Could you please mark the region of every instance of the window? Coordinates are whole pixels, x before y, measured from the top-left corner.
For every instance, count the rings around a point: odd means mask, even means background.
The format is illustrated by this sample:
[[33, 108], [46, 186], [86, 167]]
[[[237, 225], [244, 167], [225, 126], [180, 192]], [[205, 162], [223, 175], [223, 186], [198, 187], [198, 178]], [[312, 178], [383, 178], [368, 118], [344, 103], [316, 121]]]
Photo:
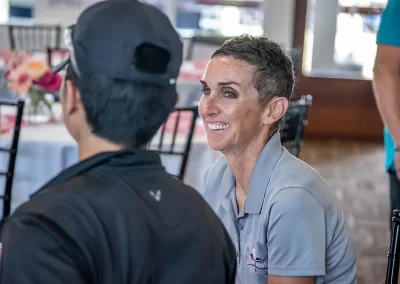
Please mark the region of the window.
[[376, 50], [376, 34], [379, 26], [381, 14], [388, 1], [386, 0], [308, 0], [306, 27], [304, 46], [303, 73], [308, 76], [349, 78], [354, 79], [372, 79], [372, 72]]
[[6, 23], [8, 21], [9, 13], [9, 4], [8, 0], [0, 0], [0, 23]]
[[[259, 35], [263, 33], [263, 13], [261, 0], [173, 0], [175, 3], [175, 23], [178, 30], [186, 37], [190, 37], [194, 34], [207, 35], [233, 36], [247, 33], [255, 35]], [[168, 11], [169, 0], [142, 0], [145, 2], [153, 4], [160, 8], [164, 11]], [[170, 11], [165, 13], [172, 14]]]

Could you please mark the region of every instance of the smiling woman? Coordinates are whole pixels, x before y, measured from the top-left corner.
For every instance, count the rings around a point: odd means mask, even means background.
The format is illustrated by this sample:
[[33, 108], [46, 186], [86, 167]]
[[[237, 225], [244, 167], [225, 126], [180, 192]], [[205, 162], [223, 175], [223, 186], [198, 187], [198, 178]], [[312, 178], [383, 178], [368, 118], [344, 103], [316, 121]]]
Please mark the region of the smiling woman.
[[203, 93], [199, 106], [199, 110], [206, 131], [209, 146], [223, 154], [208, 170], [205, 176], [204, 197], [222, 220], [236, 246], [236, 252], [238, 267], [236, 283], [252, 284], [315, 283], [355, 283], [356, 272], [355, 255], [343, 214], [334, 193], [324, 180], [310, 167], [290, 154], [281, 144], [279, 129], [279, 122], [286, 112], [292, 95], [294, 82], [293, 63], [278, 44], [264, 37], [240, 36], [226, 41], [213, 55], [208, 64], [201, 82]]
[[216, 51], [208, 65], [201, 81], [203, 94], [200, 104], [200, 114], [206, 127], [210, 147], [229, 155], [230, 150], [237, 153], [243, 153], [249, 141], [253, 141], [256, 151], [260, 151], [270, 137], [278, 128], [280, 119], [286, 111], [292, 94], [294, 81], [292, 65], [290, 58], [286, 56], [279, 45], [264, 38], [265, 50], [261, 49], [257, 50], [261, 56], [266, 56], [269, 60], [260, 65], [259, 57], [247, 52], [248, 45], [246, 40], [252, 38], [244, 36], [235, 38]]
[[[202, 81], [203, 91], [203, 96], [200, 102], [200, 115], [202, 116], [210, 147], [227, 155], [237, 153], [242, 153], [247, 147], [248, 141], [253, 141], [261, 149], [265, 144], [269, 137], [270, 128], [264, 125], [272, 119], [275, 123], [280, 117], [270, 117], [271, 108], [266, 108], [264, 104], [260, 103], [258, 93], [252, 82], [253, 66], [244, 61], [224, 56], [217, 56], [212, 59], [208, 65]], [[276, 113], [278, 116], [286, 111], [287, 105], [287, 98], [285, 102], [276, 106], [281, 106], [280, 113]]]

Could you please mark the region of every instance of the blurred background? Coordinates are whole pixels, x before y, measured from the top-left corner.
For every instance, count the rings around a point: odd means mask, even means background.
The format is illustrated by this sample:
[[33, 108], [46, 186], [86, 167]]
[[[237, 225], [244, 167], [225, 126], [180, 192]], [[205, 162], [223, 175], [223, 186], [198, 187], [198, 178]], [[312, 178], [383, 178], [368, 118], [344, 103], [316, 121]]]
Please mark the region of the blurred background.
[[[190, 104], [198, 100], [200, 96], [199, 77], [204, 69], [204, 62], [225, 39], [239, 34], [265, 35], [282, 44], [295, 62], [296, 79], [295, 100], [306, 94], [312, 95], [313, 99], [308, 115], [299, 157], [315, 168], [332, 186], [344, 209], [356, 244], [359, 270], [358, 283], [377, 283], [384, 278], [387, 261], [386, 255], [389, 243], [389, 193], [388, 178], [384, 170], [383, 125], [376, 106], [372, 90], [373, 66], [376, 49], [376, 36], [381, 14], [387, 4], [386, 0], [191, 0], [147, 0], [166, 13], [182, 36], [185, 49], [185, 62], [182, 67], [182, 75], [178, 89], [183, 104], [185, 100]], [[18, 49], [9, 32], [9, 26], [31, 26], [40, 25], [65, 27], [73, 23], [81, 11], [96, 0], [0, 0], [0, 50]], [[61, 139], [53, 136], [63, 136], [53, 127], [36, 126], [35, 130], [23, 129], [27, 134], [22, 135], [13, 191], [13, 208], [26, 199], [26, 194], [15, 193], [24, 187], [35, 188], [42, 184], [45, 178], [38, 180], [29, 175], [27, 161], [48, 160], [49, 150], [45, 154], [27, 144], [32, 143], [37, 147], [41, 143], [49, 147], [60, 140], [68, 142], [63, 150], [62, 163], [55, 161], [51, 169], [43, 170], [45, 175], [53, 175], [75, 160], [65, 152], [71, 151], [69, 138]], [[197, 188], [201, 186], [202, 175], [196, 169], [201, 162], [208, 166], [215, 158], [215, 154], [198, 151], [208, 151], [206, 146], [198, 146], [205, 141], [200, 139], [194, 142], [186, 173], [185, 181]], [[44, 161], [38, 166], [49, 167]], [[64, 48], [61, 39], [58, 48]], [[42, 48], [45, 55], [46, 43]]]

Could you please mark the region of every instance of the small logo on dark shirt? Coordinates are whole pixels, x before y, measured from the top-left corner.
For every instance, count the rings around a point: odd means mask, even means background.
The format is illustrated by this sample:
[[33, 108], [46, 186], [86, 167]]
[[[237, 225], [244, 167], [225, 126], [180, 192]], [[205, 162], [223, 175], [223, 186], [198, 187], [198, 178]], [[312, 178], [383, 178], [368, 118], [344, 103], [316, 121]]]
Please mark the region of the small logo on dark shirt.
[[162, 191], [158, 190], [155, 192], [151, 190], [150, 189], [149, 193], [156, 201], [160, 201], [161, 199], [161, 192]]

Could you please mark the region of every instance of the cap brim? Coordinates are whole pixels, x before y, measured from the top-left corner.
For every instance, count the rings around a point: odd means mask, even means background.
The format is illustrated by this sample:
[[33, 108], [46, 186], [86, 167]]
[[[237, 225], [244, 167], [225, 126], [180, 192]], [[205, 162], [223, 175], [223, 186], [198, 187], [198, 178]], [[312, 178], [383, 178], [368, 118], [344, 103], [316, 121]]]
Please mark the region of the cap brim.
[[58, 64], [52, 69], [52, 73], [55, 74], [56, 74], [63, 70], [67, 67], [68, 64], [70, 64], [70, 57], [69, 57], [65, 59]]

